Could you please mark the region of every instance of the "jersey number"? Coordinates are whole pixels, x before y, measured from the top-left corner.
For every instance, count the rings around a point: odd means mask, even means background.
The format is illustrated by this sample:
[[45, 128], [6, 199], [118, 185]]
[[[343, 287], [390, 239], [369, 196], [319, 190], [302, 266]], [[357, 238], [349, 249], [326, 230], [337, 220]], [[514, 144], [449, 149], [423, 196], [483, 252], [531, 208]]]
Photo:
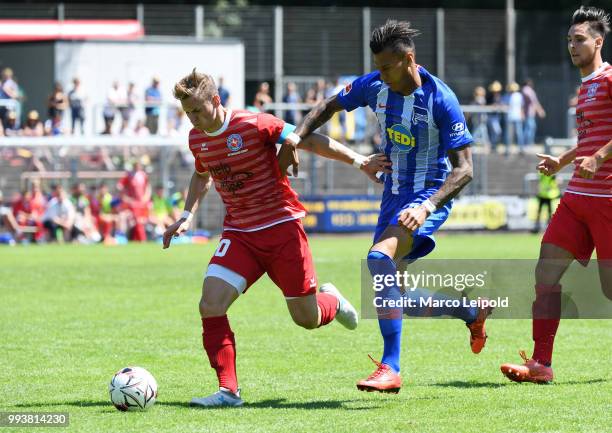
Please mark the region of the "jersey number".
[[218, 257], [224, 257], [231, 243], [231, 241], [227, 239], [221, 239], [217, 248], [214, 255]]

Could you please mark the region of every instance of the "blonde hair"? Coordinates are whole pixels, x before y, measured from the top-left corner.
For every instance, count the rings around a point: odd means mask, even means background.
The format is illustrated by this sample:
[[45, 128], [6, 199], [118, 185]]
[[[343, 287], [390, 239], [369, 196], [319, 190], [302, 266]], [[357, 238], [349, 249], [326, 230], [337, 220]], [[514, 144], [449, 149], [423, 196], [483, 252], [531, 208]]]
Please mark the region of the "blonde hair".
[[216, 95], [218, 95], [218, 91], [213, 78], [209, 75], [197, 72], [195, 67], [191, 74], [187, 75], [175, 84], [173, 91], [174, 97], [179, 100], [183, 100], [192, 96], [193, 96], [205, 99], [211, 99]]

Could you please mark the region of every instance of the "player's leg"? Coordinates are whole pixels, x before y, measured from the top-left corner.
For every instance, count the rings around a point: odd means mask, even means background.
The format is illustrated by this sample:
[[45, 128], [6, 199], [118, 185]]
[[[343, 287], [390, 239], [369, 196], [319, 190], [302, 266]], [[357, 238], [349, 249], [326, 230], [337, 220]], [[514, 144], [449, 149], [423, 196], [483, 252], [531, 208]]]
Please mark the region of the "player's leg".
[[[401, 387], [402, 380], [399, 374], [400, 370], [400, 360], [402, 325], [403, 309], [393, 307], [377, 308], [379, 327], [383, 341], [383, 354], [380, 362], [376, 361], [370, 357], [377, 366], [376, 370], [366, 378], [357, 382], [358, 390], [398, 393]], [[402, 257], [408, 254], [412, 247], [412, 232], [400, 225], [388, 225], [379, 236], [378, 231], [375, 235], [376, 240], [370, 250], [367, 257], [367, 264], [372, 278], [380, 278], [383, 282], [387, 275], [394, 279], [397, 271], [396, 257]], [[379, 295], [386, 301], [399, 301], [402, 295], [400, 286], [390, 285], [384, 288]], [[384, 209], [379, 222], [379, 228], [386, 223]]]
[[612, 198], [604, 197], [592, 197], [588, 199], [590, 212], [588, 222], [589, 226], [589, 230], [594, 241], [598, 264], [600, 280], [603, 293], [608, 299], [612, 300], [612, 223]]
[[268, 241], [272, 240], [275, 245], [271, 249], [274, 255], [266, 261], [265, 267], [269, 276], [279, 288], [283, 291], [291, 317], [297, 325], [307, 329], [314, 329], [328, 324], [335, 319], [349, 329], [356, 329], [358, 316], [354, 308], [331, 283], [325, 283], [317, 294], [317, 280], [313, 261], [306, 234], [300, 221], [295, 219], [267, 229], [268, 233], [264, 234]]
[[206, 397], [192, 399], [191, 405], [206, 407], [225, 406], [242, 406], [236, 372], [236, 348], [234, 335], [227, 316], [227, 312], [232, 303], [253, 283], [263, 274], [263, 270], [239, 234], [231, 233], [225, 233], [208, 267], [203, 285], [199, 307], [202, 323], [202, 342], [211, 366], [216, 372], [219, 384], [219, 391]]
[[565, 195], [546, 230], [541, 244], [540, 255], [535, 272], [535, 287], [536, 297], [532, 307], [532, 335], [534, 343], [533, 356], [529, 360], [523, 351], [519, 352], [524, 361], [523, 364], [508, 363], [501, 366], [501, 372], [511, 380], [519, 382], [547, 383], [553, 381], [553, 372], [551, 367], [554, 342], [559, 325], [561, 312], [561, 299], [562, 287], [560, 282], [563, 275], [573, 260], [588, 261], [594, 248], [593, 240], [587, 226], [579, 215], [581, 214], [581, 198], [570, 193]]

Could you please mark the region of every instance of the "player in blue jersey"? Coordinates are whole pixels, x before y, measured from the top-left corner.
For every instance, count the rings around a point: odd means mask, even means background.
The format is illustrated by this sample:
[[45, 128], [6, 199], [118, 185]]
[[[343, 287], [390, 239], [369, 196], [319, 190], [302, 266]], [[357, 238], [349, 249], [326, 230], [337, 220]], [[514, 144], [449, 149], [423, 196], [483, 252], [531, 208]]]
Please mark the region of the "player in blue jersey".
[[[368, 266], [372, 276], [394, 275], [407, 264], [430, 253], [435, 247], [434, 234], [449, 216], [453, 199], [472, 178], [471, 135], [466, 126], [465, 119], [455, 95], [447, 85], [415, 62], [415, 50], [413, 39], [418, 33], [408, 22], [391, 21], [374, 30], [370, 42], [377, 71], [358, 78], [340, 92], [315, 106], [296, 129], [296, 134], [303, 139], [330, 119], [335, 112], [369, 106], [376, 115], [382, 136], [381, 149], [392, 163], [392, 172], [385, 175], [381, 209], [373, 243], [367, 257]], [[478, 354], [484, 346], [486, 339], [484, 323], [490, 312], [490, 308], [462, 307], [418, 308], [381, 308], [377, 310], [384, 348], [381, 362], [374, 361], [378, 367], [369, 377], [356, 383], [359, 390], [397, 393], [401, 387], [400, 366], [400, 351], [403, 314], [422, 316], [448, 315], [462, 319], [469, 328], [471, 350]], [[432, 297], [442, 301], [446, 299], [443, 295], [430, 293], [425, 290], [405, 291], [400, 286], [386, 287], [384, 297], [388, 299]], [[298, 165], [297, 152], [298, 143], [284, 142], [281, 165], [292, 166], [295, 174]]]

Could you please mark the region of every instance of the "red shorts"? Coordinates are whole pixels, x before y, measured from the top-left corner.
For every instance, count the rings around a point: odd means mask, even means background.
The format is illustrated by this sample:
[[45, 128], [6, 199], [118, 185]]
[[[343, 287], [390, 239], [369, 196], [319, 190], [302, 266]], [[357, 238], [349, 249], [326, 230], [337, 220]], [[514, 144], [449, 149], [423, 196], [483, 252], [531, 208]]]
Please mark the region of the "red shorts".
[[258, 280], [265, 272], [282, 291], [285, 297], [302, 297], [316, 293], [317, 281], [313, 262], [306, 235], [300, 220], [296, 219], [278, 224], [265, 229], [249, 232], [244, 232], [229, 230], [224, 231], [220, 240], [219, 245], [209, 264], [219, 265], [240, 275], [247, 281], [245, 290]]
[[542, 239], [542, 243], [551, 243], [572, 253], [577, 260], [586, 266], [595, 248], [599, 260], [612, 260], [612, 198], [581, 195], [567, 192], [563, 196]]

